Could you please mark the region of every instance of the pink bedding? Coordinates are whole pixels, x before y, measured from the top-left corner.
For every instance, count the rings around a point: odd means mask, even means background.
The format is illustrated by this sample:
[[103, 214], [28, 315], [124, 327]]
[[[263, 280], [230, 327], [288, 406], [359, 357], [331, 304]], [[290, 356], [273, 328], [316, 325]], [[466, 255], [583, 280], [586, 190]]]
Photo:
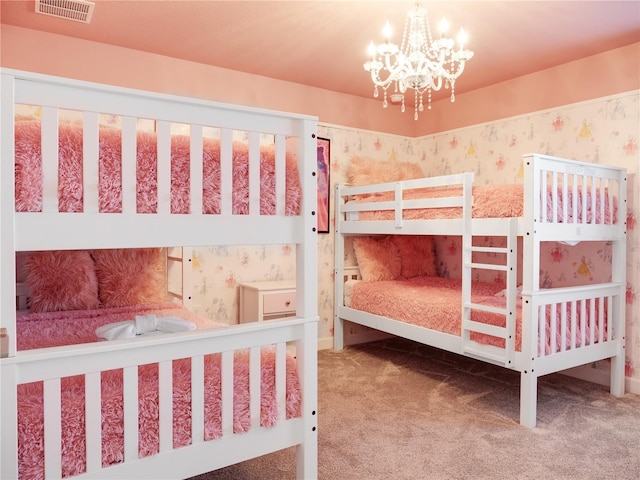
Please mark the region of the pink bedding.
[[[354, 283], [351, 292], [350, 306], [355, 309], [383, 316], [430, 329], [457, 336], [461, 335], [462, 304], [461, 297], [461, 281], [457, 279], [421, 276], [408, 279], [371, 282], [361, 281]], [[495, 296], [502, 288], [492, 283], [472, 282], [472, 302], [502, 308], [506, 305], [504, 297]], [[560, 324], [560, 310], [556, 309], [557, 320], [555, 349], [551, 345], [551, 307], [547, 305], [544, 354], [548, 355], [554, 351], [560, 351], [562, 343]], [[472, 311], [472, 320], [493, 325], [505, 326], [504, 316], [487, 312]], [[586, 344], [588, 340], [591, 318], [587, 307], [587, 316], [584, 326], [580, 319], [580, 311], [577, 312], [575, 346], [582, 346], [582, 329], [586, 330]], [[471, 337], [475, 341], [504, 348], [504, 340], [493, 336], [473, 333]], [[521, 305], [518, 305], [516, 325], [516, 350], [520, 352], [522, 344], [522, 317]], [[565, 337], [565, 348], [570, 349], [572, 333], [569, 325]], [[598, 322], [594, 323], [595, 339], [599, 338]], [[570, 307], [567, 303], [567, 319], [571, 318]], [[597, 313], [599, 300], [595, 300]], [[606, 333], [606, 318], [603, 332]], [[539, 352], [543, 350], [539, 343]]]
[[[92, 342], [96, 342], [95, 327], [109, 323], [130, 320], [143, 313], [152, 313], [159, 316], [176, 316], [194, 322], [200, 328], [212, 328], [215, 324], [173, 304], [164, 304], [151, 307], [122, 307], [110, 309], [30, 314], [17, 318], [17, 340], [19, 350]], [[19, 475], [21, 479], [44, 479], [43, 422], [43, 388], [41, 382], [18, 385]], [[62, 438], [63, 476], [71, 476], [85, 471], [84, 418], [84, 376], [62, 378]], [[122, 389], [122, 370], [102, 372], [102, 465], [122, 462], [124, 454]], [[142, 457], [159, 452], [158, 393], [157, 363], [139, 367], [139, 452]], [[191, 400], [190, 361], [186, 359], [173, 361], [173, 448], [189, 445], [191, 438], [190, 404]], [[210, 440], [221, 436], [221, 406], [220, 355], [210, 355], [205, 358], [205, 439]], [[234, 372], [234, 433], [242, 433], [250, 429], [248, 352], [243, 351], [235, 353]], [[274, 426], [278, 417], [278, 409], [275, 397], [275, 352], [268, 347], [262, 350], [261, 393], [261, 426]], [[290, 355], [287, 359], [286, 396], [286, 417], [291, 418], [301, 415], [301, 395], [294, 358]]]
[[[16, 212], [37, 212], [42, 210], [42, 184], [41, 131], [40, 122], [36, 120], [16, 121], [15, 128], [15, 188]], [[59, 212], [81, 212], [83, 196], [82, 177], [82, 149], [83, 143], [82, 126], [62, 122], [59, 127]], [[122, 211], [121, 137], [119, 129], [101, 126], [99, 136], [99, 212], [118, 213]], [[155, 133], [137, 132], [137, 213], [153, 213], [157, 211], [157, 145]], [[171, 213], [189, 213], [190, 139], [184, 135], [173, 135], [171, 141]], [[203, 145], [203, 212], [207, 214], [220, 214], [220, 143], [218, 139], [205, 138]], [[248, 146], [234, 141], [233, 150], [233, 214], [247, 214], [249, 202]], [[260, 197], [260, 211], [262, 215], [271, 215], [276, 213], [274, 150], [273, 146], [265, 146], [261, 148]], [[295, 158], [287, 153], [286, 168], [286, 215], [298, 215], [301, 199], [301, 187]]]
[[[523, 184], [501, 184], [503, 185], [475, 186], [472, 190], [473, 194], [472, 217], [477, 218], [501, 218], [522, 217], [524, 212], [523, 194], [524, 190]], [[579, 222], [591, 223], [593, 214], [592, 209], [591, 192], [587, 193], [587, 207], [586, 222], [582, 221], [582, 194], [578, 193], [577, 204], [577, 220], [573, 220], [573, 213], [571, 208], [573, 193], [567, 192], [568, 209], [567, 218], [563, 220], [562, 191], [558, 190], [557, 222], [570, 223]], [[407, 209], [403, 211], [403, 218], [408, 220], [423, 219], [437, 219], [460, 218], [462, 208], [454, 207], [444, 208], [414, 209]], [[462, 188], [424, 188], [407, 190], [403, 192], [403, 199], [412, 200], [429, 198], [458, 197], [462, 195]], [[597, 193], [596, 200], [596, 223], [610, 224], [615, 222], [615, 202], [613, 222], [611, 216], [608, 197], [605, 197], [604, 222], [600, 210], [600, 197]], [[359, 216], [360, 220], [392, 220], [394, 216], [394, 210], [360, 212]], [[393, 199], [393, 192], [387, 192], [380, 194], [359, 197], [355, 202], [374, 202], [389, 201]], [[551, 221], [553, 217], [551, 189], [547, 192], [547, 220]]]

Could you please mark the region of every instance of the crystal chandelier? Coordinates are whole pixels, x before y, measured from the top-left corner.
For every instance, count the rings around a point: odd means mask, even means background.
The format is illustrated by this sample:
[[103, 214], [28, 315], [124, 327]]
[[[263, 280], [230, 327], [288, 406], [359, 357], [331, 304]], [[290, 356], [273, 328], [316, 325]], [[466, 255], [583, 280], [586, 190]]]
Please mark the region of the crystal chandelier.
[[456, 79], [462, 74], [466, 61], [473, 57], [473, 51], [464, 49], [466, 34], [462, 29], [459, 34], [457, 48], [454, 40], [445, 36], [449, 24], [443, 19], [439, 26], [440, 37], [433, 40], [426, 9], [420, 2], [416, 2], [415, 8], [409, 11], [406, 18], [404, 31], [400, 47], [390, 41], [391, 35], [391, 27], [388, 21], [383, 30], [385, 41], [376, 47], [372, 41], [368, 50], [371, 59], [364, 64], [364, 69], [370, 73], [374, 86], [374, 98], [378, 97], [378, 86], [383, 89], [383, 107], [388, 108], [388, 89], [393, 84], [393, 91], [389, 96], [394, 103], [401, 103], [401, 111], [405, 112], [405, 92], [409, 89], [414, 89], [415, 101], [414, 121], [418, 119], [418, 113], [423, 111], [423, 94], [427, 92], [427, 106], [431, 110], [431, 95], [433, 90], [438, 91], [443, 87], [451, 89], [451, 102], [455, 101], [454, 89]]

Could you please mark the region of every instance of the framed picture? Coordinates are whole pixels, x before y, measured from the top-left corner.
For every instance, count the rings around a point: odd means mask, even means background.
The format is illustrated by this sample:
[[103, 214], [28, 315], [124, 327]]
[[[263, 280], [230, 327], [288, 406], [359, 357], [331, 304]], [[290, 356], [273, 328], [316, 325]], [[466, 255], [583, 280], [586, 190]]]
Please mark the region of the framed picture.
[[318, 233], [329, 233], [330, 215], [330, 139], [318, 137], [317, 142], [317, 170], [318, 174], [317, 183], [318, 193], [317, 204], [318, 220]]

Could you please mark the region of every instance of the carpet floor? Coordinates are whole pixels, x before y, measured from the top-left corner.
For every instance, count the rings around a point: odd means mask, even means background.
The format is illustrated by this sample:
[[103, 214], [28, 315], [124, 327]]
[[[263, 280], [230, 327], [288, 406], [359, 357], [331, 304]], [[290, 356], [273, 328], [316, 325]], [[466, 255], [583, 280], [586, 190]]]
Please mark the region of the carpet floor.
[[[401, 339], [390, 339], [346, 348], [342, 351], [325, 350], [318, 353], [319, 379], [318, 475], [320, 479], [350, 480], [369, 479], [528, 479], [635, 480], [640, 478], [640, 396], [628, 394], [621, 398], [612, 397], [606, 387], [560, 374], [547, 375], [539, 380], [537, 428], [528, 429], [519, 425], [519, 373]], [[199, 476], [192, 480], [278, 480], [295, 478], [295, 448], [291, 448]]]

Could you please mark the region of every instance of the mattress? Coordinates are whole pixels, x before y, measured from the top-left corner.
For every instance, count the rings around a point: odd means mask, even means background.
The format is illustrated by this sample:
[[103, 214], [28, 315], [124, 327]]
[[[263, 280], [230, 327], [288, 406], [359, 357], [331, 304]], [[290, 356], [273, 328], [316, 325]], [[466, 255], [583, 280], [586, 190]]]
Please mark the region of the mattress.
[[[98, 326], [132, 319], [143, 314], [181, 318], [196, 324], [197, 328], [215, 328], [220, 326], [172, 303], [144, 307], [140, 306], [66, 312], [31, 313], [17, 319], [17, 342], [19, 350], [93, 342], [98, 341], [94, 331]], [[44, 479], [43, 420], [43, 382], [18, 385], [19, 478], [24, 479]], [[84, 376], [75, 376], [61, 379], [63, 476], [72, 476], [85, 471], [84, 416]], [[104, 466], [124, 461], [122, 385], [123, 379], [121, 369], [102, 372], [102, 462]], [[158, 364], [150, 364], [139, 368], [139, 453], [142, 458], [159, 452], [158, 391]], [[191, 402], [190, 359], [173, 361], [173, 448], [189, 445], [191, 439], [190, 406]], [[219, 354], [205, 356], [205, 441], [222, 436], [221, 363]], [[248, 431], [251, 425], [249, 399], [249, 351], [237, 351], [234, 357], [234, 434]], [[275, 349], [264, 347], [261, 353], [261, 406], [260, 425], [267, 427], [274, 426], [279, 416], [275, 393]], [[288, 354], [286, 370], [286, 418], [292, 418], [301, 416], [301, 391], [296, 372], [295, 358]]]
[[[352, 308], [456, 336], [461, 336], [462, 301], [461, 280], [438, 277], [419, 276], [414, 278], [371, 282], [358, 280], [349, 280], [345, 289], [345, 305]], [[545, 355], [562, 350], [561, 308], [546, 305], [545, 310], [545, 333], [538, 343], [539, 353]], [[576, 313], [576, 331], [571, 331], [571, 321], [572, 313], [569, 302], [566, 306], [567, 326], [564, 337], [564, 349], [571, 349], [573, 342], [576, 347], [588, 344], [589, 333], [591, 328], [590, 308], [586, 309], [586, 318], [582, 319], [579, 307]], [[502, 287], [492, 283], [472, 282], [472, 303], [485, 305], [498, 308], [506, 308], [506, 298], [500, 295]], [[471, 319], [483, 323], [505, 327], [505, 316], [477, 310], [472, 312]], [[515, 346], [517, 351], [522, 351], [522, 312], [521, 299], [517, 299], [517, 305]], [[504, 340], [493, 336], [472, 332], [471, 339], [480, 343], [504, 348]], [[594, 321], [594, 338], [599, 338], [600, 326], [598, 321]], [[552, 319], [556, 316], [556, 332], [552, 332]], [[606, 336], [607, 322], [604, 318], [602, 333]], [[597, 315], [600, 299], [595, 299], [595, 310]], [[555, 338], [555, 346], [550, 344]]]
[[[41, 128], [39, 120], [24, 120], [15, 122], [15, 190], [16, 212], [41, 212], [43, 203]], [[82, 160], [83, 144], [82, 126], [75, 123], [61, 122], [58, 131], [59, 166], [58, 183], [59, 212], [81, 212], [83, 208]], [[99, 211], [103, 213], [118, 213], [122, 212], [121, 131], [113, 127], [101, 126], [99, 132]], [[137, 134], [137, 167], [136, 204], [138, 213], [156, 213], [158, 200], [157, 183], [157, 134], [140, 130]], [[189, 179], [190, 175], [190, 138], [186, 135], [172, 135], [171, 140], [171, 213], [189, 213], [190, 203]], [[220, 214], [221, 208], [220, 140], [215, 138], [203, 138], [203, 214]], [[249, 176], [248, 145], [240, 142], [233, 142], [233, 193], [232, 214], [248, 214], [249, 202]], [[271, 215], [276, 213], [275, 151], [273, 144], [260, 147], [260, 214]], [[298, 215], [301, 199], [301, 188], [296, 161], [293, 155], [287, 154], [286, 162], [285, 215]]]
[[[472, 190], [473, 199], [472, 210], [472, 218], [505, 218], [522, 217], [524, 213], [524, 204], [523, 200], [524, 190], [523, 184], [502, 184], [487, 186], [474, 186]], [[555, 221], [566, 223], [592, 223], [595, 215], [595, 223], [602, 224], [610, 224], [615, 223], [616, 204], [614, 199], [613, 203], [614, 207], [612, 212], [608, 195], [604, 195], [604, 217], [601, 211], [601, 197], [598, 190], [596, 194], [594, 210], [590, 190], [586, 195], [586, 220], [583, 220], [583, 194], [579, 190], [576, 198], [577, 202], [573, 201], [574, 193], [570, 191], [566, 192], [567, 214], [565, 219], [563, 212], [564, 192], [559, 188], [556, 197], [558, 201]], [[442, 208], [404, 208], [402, 217], [407, 220], [461, 218], [462, 207], [444, 207]], [[415, 200], [435, 198], [458, 197], [462, 196], [462, 189], [458, 187], [445, 187], [441, 188], [420, 188], [403, 190], [403, 200]], [[395, 210], [374, 210], [359, 212], [359, 220], [394, 220]], [[394, 197], [394, 192], [385, 192], [380, 194], [370, 195], [361, 195], [351, 200], [358, 203], [392, 201]], [[554, 221], [552, 197], [552, 190], [548, 188], [546, 201], [547, 211], [546, 221]], [[575, 202], [575, 212], [572, 210]]]

